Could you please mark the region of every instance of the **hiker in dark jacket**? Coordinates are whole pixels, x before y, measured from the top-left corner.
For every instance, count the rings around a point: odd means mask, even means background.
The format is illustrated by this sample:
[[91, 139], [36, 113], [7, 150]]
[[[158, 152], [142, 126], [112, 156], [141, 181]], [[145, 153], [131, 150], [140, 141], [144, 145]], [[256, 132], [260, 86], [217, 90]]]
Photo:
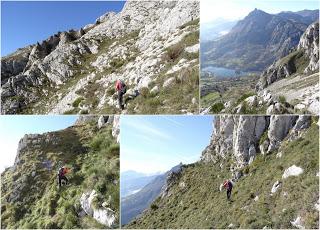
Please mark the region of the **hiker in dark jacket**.
[[62, 180], [65, 180], [66, 184], [68, 184], [68, 180], [66, 176], [65, 176], [70, 170], [70, 169], [64, 166], [65, 167], [61, 167], [58, 172], [58, 180], [59, 186], [60, 188], [62, 184]]
[[120, 107], [122, 111], [124, 108], [123, 100], [123, 96], [126, 92], [126, 86], [123, 81], [122, 81], [118, 79], [116, 82], [115, 87], [118, 93], [118, 99], [119, 109]]
[[226, 180], [223, 184], [223, 186], [227, 191], [227, 199], [230, 200], [231, 196], [231, 194], [233, 186], [232, 182], [230, 180]]

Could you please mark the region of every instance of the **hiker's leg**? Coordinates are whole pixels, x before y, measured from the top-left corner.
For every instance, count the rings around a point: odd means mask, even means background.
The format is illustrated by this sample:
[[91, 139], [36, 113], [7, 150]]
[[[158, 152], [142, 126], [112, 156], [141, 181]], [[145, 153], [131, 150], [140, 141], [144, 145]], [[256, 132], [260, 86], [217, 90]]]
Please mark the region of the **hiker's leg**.
[[120, 106], [122, 110], [124, 109], [123, 98], [124, 93], [122, 92], [121, 91], [120, 98]]
[[62, 176], [62, 179], [65, 180], [66, 184], [68, 184], [68, 178], [67, 180], [66, 176]]
[[58, 177], [59, 187], [61, 187], [61, 177], [60, 176]]
[[122, 94], [120, 90], [118, 92], [118, 102], [119, 108], [122, 108]]
[[227, 190], [227, 199], [229, 200], [230, 199], [231, 191], [229, 190]]

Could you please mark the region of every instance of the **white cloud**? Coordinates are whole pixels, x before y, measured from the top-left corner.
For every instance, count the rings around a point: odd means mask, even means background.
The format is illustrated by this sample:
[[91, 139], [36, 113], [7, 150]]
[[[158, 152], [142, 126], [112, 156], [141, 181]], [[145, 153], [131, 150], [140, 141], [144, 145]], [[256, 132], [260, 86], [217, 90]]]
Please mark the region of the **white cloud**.
[[167, 140], [173, 139], [172, 138], [169, 134], [158, 129], [153, 126], [145, 120], [144, 120], [143, 116], [141, 119], [138, 119], [138, 117], [127, 119], [123, 119], [121, 124], [122, 128], [124, 126], [128, 126], [134, 129], [135, 129], [135, 131], [140, 133], [140, 135], [144, 135], [147, 137], [152, 138], [159, 138]]
[[169, 121], [173, 124], [180, 127], [185, 126], [183, 124], [171, 118], [169, 118], [171, 117], [166, 115], [164, 116], [159, 116], [168, 121]]

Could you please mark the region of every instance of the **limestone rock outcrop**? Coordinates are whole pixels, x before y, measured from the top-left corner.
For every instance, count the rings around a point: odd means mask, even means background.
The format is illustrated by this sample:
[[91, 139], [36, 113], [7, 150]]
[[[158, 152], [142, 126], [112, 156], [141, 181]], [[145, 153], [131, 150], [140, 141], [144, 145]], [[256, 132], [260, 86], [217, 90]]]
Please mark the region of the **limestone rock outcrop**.
[[301, 64], [297, 64], [298, 60], [301, 62], [306, 62], [307, 67], [298, 74], [309, 74], [319, 70], [319, 20], [310, 25], [309, 26], [301, 37], [298, 45], [295, 51], [294, 51], [285, 57], [280, 59], [267, 68], [262, 74], [259, 81], [256, 86], [256, 91], [261, 91], [269, 85], [279, 80], [290, 76], [298, 72]]
[[266, 116], [222, 115], [216, 117], [214, 121], [214, 130], [209, 144], [202, 153], [201, 160], [205, 162], [217, 162], [220, 158], [224, 159], [228, 156], [233, 158], [238, 168], [240, 168], [251, 163], [257, 154], [268, 154], [278, 149], [283, 140], [287, 138], [296, 138], [299, 132], [310, 127], [311, 121], [311, 116], [304, 115], [298, 116], [284, 116], [278, 115]]
[[318, 71], [319, 69], [319, 22], [315, 22], [309, 26], [301, 38], [298, 47], [298, 49], [303, 50], [305, 54], [309, 59], [310, 60], [308, 65], [305, 69], [304, 72], [309, 73], [307, 72]]
[[[138, 91], [142, 88], [147, 88], [151, 85], [161, 87], [164, 81], [173, 76], [167, 72], [170, 63], [165, 61], [164, 62], [168, 48], [178, 44], [183, 48], [187, 45], [193, 47], [188, 49], [188, 52], [197, 52], [198, 39], [194, 39], [190, 44], [185, 43], [185, 37], [199, 36], [199, 1], [184, 1], [127, 1], [120, 13], [109, 12], [98, 18], [95, 24], [90, 24], [77, 31], [72, 30], [55, 34], [44, 41], [23, 49], [12, 55], [2, 59], [2, 103], [1, 112], [6, 114], [25, 113], [41, 114], [46, 113], [56, 114], [71, 113], [101, 113], [107, 109], [113, 114], [117, 103], [113, 89], [115, 79], [122, 79], [134, 91]], [[187, 68], [198, 68], [199, 62], [196, 55], [189, 55], [190, 57], [179, 70], [174, 73], [177, 74]], [[72, 103], [82, 97], [81, 103], [76, 104]], [[158, 82], [159, 75], [163, 76], [162, 82]]]
[[98, 195], [95, 190], [93, 190], [82, 194], [80, 201], [81, 206], [87, 215], [91, 216], [95, 219], [100, 223], [109, 227], [109, 228], [113, 226], [115, 223], [116, 219], [115, 212], [109, 208], [104, 207], [96, 208], [93, 207], [93, 201], [97, 196]]

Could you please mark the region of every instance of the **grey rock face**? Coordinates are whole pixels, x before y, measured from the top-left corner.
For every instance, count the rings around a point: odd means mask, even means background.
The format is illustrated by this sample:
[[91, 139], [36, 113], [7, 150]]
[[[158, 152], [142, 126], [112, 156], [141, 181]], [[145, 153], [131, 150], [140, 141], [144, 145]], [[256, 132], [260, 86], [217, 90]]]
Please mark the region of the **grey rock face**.
[[[166, 49], [171, 46], [180, 42], [183, 37], [200, 29], [195, 26], [188, 26], [181, 29], [180, 27], [188, 22], [199, 18], [199, 1], [127, 1], [121, 12], [117, 13], [110, 12], [98, 18], [95, 24], [88, 25], [78, 31], [72, 30], [55, 34], [46, 40], [30, 47], [24, 51], [23, 57], [19, 58], [15, 57], [13, 62], [9, 57], [2, 61], [4, 77], [2, 83], [2, 112], [7, 114], [22, 113], [32, 104], [31, 113], [46, 113], [61, 114], [73, 109], [72, 104], [77, 97], [84, 96], [80, 91], [93, 84], [100, 85], [94, 94], [98, 101], [96, 108], [101, 111], [105, 107], [115, 107], [116, 102], [108, 92], [115, 80], [121, 78], [136, 91], [147, 86], [165, 69], [165, 65], [159, 63]], [[106, 73], [106, 69], [111, 69], [116, 60], [123, 65], [111, 73]], [[93, 104], [89, 104], [81, 111], [91, 113]], [[195, 59], [188, 63], [193, 66], [197, 65]], [[78, 80], [68, 85], [74, 78]], [[88, 56], [93, 57], [89, 63]], [[54, 97], [49, 98], [52, 93]]]
[[308, 65], [305, 69], [305, 72], [315, 71], [319, 70], [319, 22], [315, 22], [309, 26], [301, 38], [298, 47], [298, 49], [304, 50], [304, 52], [309, 59], [310, 61]]
[[206, 162], [215, 161], [217, 160], [217, 156], [225, 157], [232, 149], [233, 143], [234, 116], [221, 115], [223, 116], [217, 116], [215, 119], [213, 126], [214, 127], [212, 136], [209, 144], [206, 148], [202, 153], [201, 159]]
[[270, 125], [268, 131], [268, 138], [270, 142], [268, 148], [268, 152], [270, 152], [278, 148], [282, 140], [286, 137], [289, 132], [290, 129], [294, 126], [295, 122], [298, 117], [296, 116], [282, 116], [273, 115], [270, 119]]
[[282, 65], [278, 65], [280, 64], [276, 62], [274, 63], [264, 71], [257, 85], [257, 89], [260, 90], [264, 89], [265, 88], [269, 85], [276, 81], [280, 80], [280, 79], [288, 77], [296, 71], [296, 67], [292, 61], [287, 62], [289, 63], [285, 63]]
[[116, 138], [118, 143], [120, 142], [120, 116], [118, 115], [114, 115], [113, 117], [112, 132], [112, 136]]
[[211, 162], [217, 162], [219, 158], [226, 158], [226, 156], [234, 157], [237, 168], [241, 168], [246, 165], [251, 163], [258, 154], [268, 154], [279, 148], [280, 145], [285, 138], [291, 139], [296, 138], [298, 134], [310, 126], [311, 122], [311, 116], [304, 115], [298, 116], [283, 116], [279, 115], [267, 116], [250, 116], [222, 115], [216, 117], [214, 121], [214, 130], [209, 144], [202, 153], [201, 160], [208, 163]]
[[[266, 121], [265, 117], [244, 116], [240, 116], [235, 128], [235, 131], [233, 135], [233, 147], [234, 153], [233, 153], [237, 160], [237, 164], [244, 165], [249, 162], [250, 158], [255, 156], [257, 143], [264, 131], [266, 127]], [[251, 149], [250, 154], [249, 153], [250, 147]]]
[[75, 125], [82, 125], [89, 122], [93, 121], [98, 122], [99, 117], [94, 115], [80, 115], [75, 122]]
[[[301, 37], [299, 43], [297, 47], [297, 51], [295, 51], [296, 55], [299, 56], [296, 52], [302, 52], [305, 58], [309, 60], [308, 66], [305, 68], [304, 73], [309, 74], [307, 73], [313, 72], [319, 70], [319, 22], [315, 22], [308, 27]], [[275, 62], [264, 71], [261, 76], [259, 81], [256, 86], [256, 91], [261, 91], [269, 85], [283, 78], [290, 76], [295, 73], [296, 73], [299, 66], [296, 66], [294, 55], [290, 54], [289, 55]]]

